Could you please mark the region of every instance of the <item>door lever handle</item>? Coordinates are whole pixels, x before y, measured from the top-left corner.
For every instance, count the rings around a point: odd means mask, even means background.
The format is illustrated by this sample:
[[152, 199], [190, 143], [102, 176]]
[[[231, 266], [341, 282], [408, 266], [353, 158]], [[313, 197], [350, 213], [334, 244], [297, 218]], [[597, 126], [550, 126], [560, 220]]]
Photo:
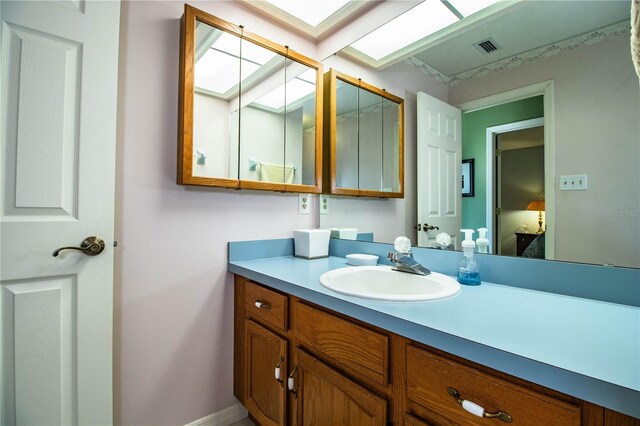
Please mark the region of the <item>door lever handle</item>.
[[52, 253], [52, 257], [57, 257], [60, 252], [64, 250], [77, 250], [81, 251], [86, 255], [90, 256], [94, 256], [100, 254], [105, 249], [105, 244], [103, 240], [98, 237], [92, 236], [84, 239], [81, 243], [80, 247], [65, 247], [59, 248]]
[[426, 224], [424, 224], [423, 227], [423, 231], [426, 232], [430, 230], [439, 230], [439, 227]]

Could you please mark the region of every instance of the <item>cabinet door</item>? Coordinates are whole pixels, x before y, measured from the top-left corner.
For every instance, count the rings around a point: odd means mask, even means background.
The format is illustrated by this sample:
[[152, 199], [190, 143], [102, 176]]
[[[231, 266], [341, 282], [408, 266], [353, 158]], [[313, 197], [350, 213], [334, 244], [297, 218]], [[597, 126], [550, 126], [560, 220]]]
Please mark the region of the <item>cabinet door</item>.
[[[246, 394], [245, 403], [248, 410], [262, 426], [275, 425], [286, 425], [286, 409], [285, 405], [286, 397], [284, 383], [284, 378], [286, 374], [287, 341], [252, 321], [248, 320], [246, 324], [245, 347], [245, 384]], [[279, 366], [280, 378], [276, 378], [276, 370]]]
[[292, 374], [296, 405], [297, 419], [297, 425], [327, 425], [344, 426], [348, 425], [361, 426], [387, 425], [387, 401], [347, 378], [303, 351], [297, 348], [295, 352], [296, 367]]

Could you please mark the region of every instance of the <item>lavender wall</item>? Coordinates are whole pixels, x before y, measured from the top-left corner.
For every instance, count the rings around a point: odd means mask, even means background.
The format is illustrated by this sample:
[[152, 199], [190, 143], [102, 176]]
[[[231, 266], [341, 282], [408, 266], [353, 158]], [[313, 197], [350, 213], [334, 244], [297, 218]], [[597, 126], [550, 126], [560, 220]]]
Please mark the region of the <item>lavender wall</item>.
[[[227, 241], [235, 240], [291, 237], [293, 228], [316, 227], [316, 215], [298, 215], [297, 195], [182, 187], [175, 184], [177, 135], [179, 21], [183, 8], [183, 1], [129, 1], [122, 4], [119, 85], [118, 156], [117, 161], [116, 237], [119, 243], [116, 253], [114, 375], [115, 423], [126, 425], [167, 425], [186, 424], [236, 403], [232, 393], [232, 277], [227, 272]], [[198, 2], [195, 6], [278, 42], [285, 42], [298, 51], [314, 57], [314, 44], [259, 19], [233, 2]]]

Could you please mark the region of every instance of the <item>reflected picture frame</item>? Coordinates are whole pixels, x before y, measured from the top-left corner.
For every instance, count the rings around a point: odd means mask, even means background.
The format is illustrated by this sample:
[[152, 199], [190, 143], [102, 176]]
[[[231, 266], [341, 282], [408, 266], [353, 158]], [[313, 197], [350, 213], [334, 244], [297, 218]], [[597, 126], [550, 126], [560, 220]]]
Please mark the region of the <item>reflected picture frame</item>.
[[474, 197], [474, 159], [467, 159], [462, 161], [461, 173], [462, 179], [461, 183], [462, 191], [462, 197]]

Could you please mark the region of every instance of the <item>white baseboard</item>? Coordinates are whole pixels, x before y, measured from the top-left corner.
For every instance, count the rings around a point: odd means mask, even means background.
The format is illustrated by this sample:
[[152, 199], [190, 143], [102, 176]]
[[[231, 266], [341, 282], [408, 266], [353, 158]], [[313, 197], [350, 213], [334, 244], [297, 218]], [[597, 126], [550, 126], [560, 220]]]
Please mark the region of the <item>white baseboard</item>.
[[239, 403], [197, 420], [184, 426], [228, 426], [246, 417], [247, 417], [247, 410]]

